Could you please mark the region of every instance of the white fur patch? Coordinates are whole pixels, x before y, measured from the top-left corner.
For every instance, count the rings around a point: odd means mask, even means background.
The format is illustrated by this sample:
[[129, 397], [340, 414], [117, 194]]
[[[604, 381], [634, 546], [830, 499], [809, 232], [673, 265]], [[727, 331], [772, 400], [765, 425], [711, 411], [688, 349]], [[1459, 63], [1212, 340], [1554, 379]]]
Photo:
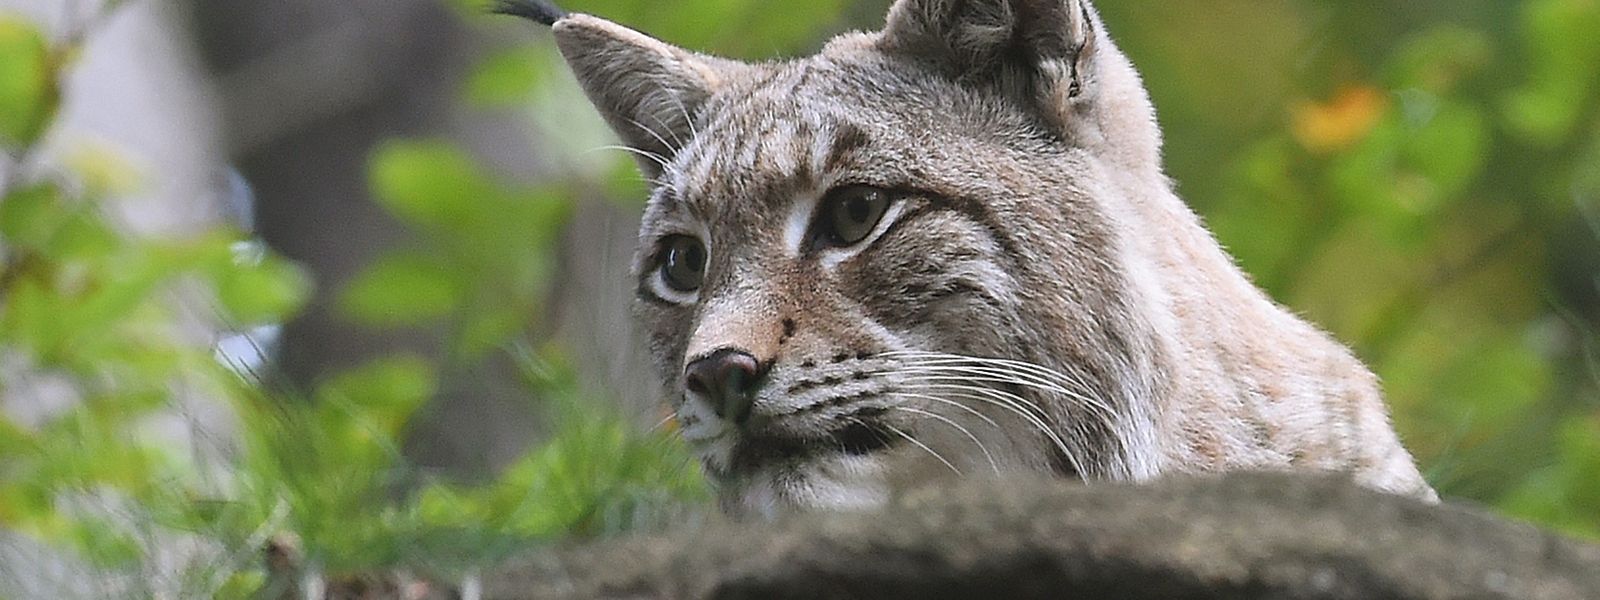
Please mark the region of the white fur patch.
[[818, 460], [806, 465], [797, 473], [786, 474], [782, 477], [761, 473], [748, 480], [740, 491], [737, 501], [742, 510], [769, 520], [791, 511], [830, 510], [863, 510], [883, 506], [891, 499], [891, 491], [882, 462], [876, 458], [861, 456], [838, 456]]
[[882, 462], [872, 457], [858, 456], [842, 456], [821, 461], [807, 471], [806, 487], [796, 491], [795, 502], [801, 505], [832, 510], [852, 510], [868, 509], [884, 505], [890, 500], [890, 490], [883, 475]]
[[783, 232], [784, 248], [790, 257], [800, 257], [802, 243], [805, 243], [805, 237], [810, 228], [811, 221], [821, 197], [814, 193], [810, 193], [796, 198], [792, 201], [786, 218]]
[[716, 415], [706, 403], [691, 395], [687, 395], [677, 408], [678, 421], [681, 425], [680, 434], [687, 442], [703, 442], [725, 436], [731, 428], [725, 421]]

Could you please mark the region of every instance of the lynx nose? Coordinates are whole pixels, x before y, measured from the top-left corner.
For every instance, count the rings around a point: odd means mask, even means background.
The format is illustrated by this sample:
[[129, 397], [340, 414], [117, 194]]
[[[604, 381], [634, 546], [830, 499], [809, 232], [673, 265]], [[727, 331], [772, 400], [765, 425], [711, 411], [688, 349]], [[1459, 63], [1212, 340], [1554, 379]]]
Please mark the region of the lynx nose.
[[685, 370], [685, 385], [688, 390], [704, 399], [712, 408], [717, 415], [734, 423], [742, 423], [749, 417], [759, 374], [760, 365], [755, 357], [748, 353], [732, 349], [723, 349], [691, 362]]

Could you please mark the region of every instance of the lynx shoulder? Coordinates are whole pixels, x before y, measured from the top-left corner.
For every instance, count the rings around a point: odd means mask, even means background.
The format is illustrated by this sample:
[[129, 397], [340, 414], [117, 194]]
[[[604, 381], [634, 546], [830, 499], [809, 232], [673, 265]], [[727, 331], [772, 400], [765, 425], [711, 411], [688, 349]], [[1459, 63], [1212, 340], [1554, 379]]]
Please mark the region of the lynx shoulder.
[[586, 93], [653, 182], [635, 261], [637, 321], [652, 353], [666, 399], [730, 511], [769, 514], [795, 509], [872, 506], [906, 487], [964, 474], [1028, 470], [1086, 481], [1145, 480], [1170, 473], [1255, 469], [1337, 469], [1378, 490], [1435, 498], [1391, 427], [1375, 378], [1345, 347], [1275, 303], [1250, 283], [1175, 192], [1161, 170], [1161, 135], [1141, 80], [1087, 0], [898, 0], [881, 32], [845, 34], [808, 58], [753, 65], [696, 54], [594, 16], [563, 13], [547, 3], [519, 0], [504, 10], [546, 22]]

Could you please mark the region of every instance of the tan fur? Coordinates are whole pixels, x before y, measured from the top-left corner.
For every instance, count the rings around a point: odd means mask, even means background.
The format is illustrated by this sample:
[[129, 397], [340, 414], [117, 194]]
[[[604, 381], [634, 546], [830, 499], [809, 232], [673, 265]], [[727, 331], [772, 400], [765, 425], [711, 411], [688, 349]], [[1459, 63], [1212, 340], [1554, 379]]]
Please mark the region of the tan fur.
[[[1425, 498], [1434, 497], [1391, 428], [1374, 377], [1346, 348], [1276, 304], [1252, 285], [1173, 191], [1160, 166], [1160, 134], [1141, 81], [1088, 4], [1078, 0], [900, 0], [882, 32], [841, 35], [816, 56], [788, 62], [749, 65], [696, 55], [595, 17], [574, 14], [554, 23], [555, 38], [588, 94], [656, 182], [640, 233], [638, 317], [687, 440], [699, 451], [729, 510], [768, 514], [796, 508], [874, 505], [902, 488], [957, 474], [1019, 469], [1089, 480], [1142, 480], [1173, 472], [1300, 468], [1347, 471], [1367, 486]], [[715, 414], [705, 397], [685, 390], [685, 366], [722, 351], [746, 352], [762, 366], [748, 422], [736, 423]], [[817, 243], [823, 197], [851, 183], [892, 191], [893, 203], [867, 240], [847, 248]], [[700, 239], [709, 255], [701, 287], [685, 294], [666, 286], [661, 271], [664, 241], [672, 235]]]

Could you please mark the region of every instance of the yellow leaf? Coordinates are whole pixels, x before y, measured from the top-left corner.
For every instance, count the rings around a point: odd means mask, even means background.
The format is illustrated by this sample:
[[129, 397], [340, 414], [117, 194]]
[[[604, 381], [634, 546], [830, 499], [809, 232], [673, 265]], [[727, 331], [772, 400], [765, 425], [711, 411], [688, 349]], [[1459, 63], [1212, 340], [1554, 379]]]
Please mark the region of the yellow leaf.
[[1349, 85], [1340, 90], [1334, 97], [1324, 102], [1302, 101], [1291, 109], [1292, 130], [1297, 141], [1310, 151], [1321, 153], [1328, 153], [1347, 148], [1360, 141], [1370, 132], [1387, 110], [1389, 101], [1383, 91], [1369, 85]]

